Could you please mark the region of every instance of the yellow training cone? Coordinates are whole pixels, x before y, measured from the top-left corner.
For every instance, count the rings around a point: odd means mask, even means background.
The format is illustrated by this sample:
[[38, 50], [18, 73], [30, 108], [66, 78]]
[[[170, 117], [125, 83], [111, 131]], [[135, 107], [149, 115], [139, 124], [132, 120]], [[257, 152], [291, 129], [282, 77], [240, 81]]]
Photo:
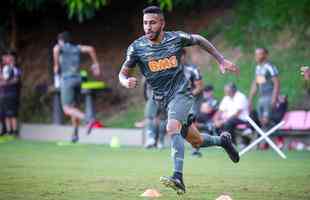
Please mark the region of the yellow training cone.
[[110, 147], [113, 148], [120, 148], [120, 142], [118, 137], [114, 136], [114, 138], [113, 136], [110, 143]]

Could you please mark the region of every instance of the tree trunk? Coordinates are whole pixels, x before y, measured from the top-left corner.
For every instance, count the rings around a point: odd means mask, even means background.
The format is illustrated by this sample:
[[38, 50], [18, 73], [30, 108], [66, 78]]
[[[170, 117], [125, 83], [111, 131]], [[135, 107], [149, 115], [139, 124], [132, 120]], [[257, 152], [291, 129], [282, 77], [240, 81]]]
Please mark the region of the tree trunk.
[[17, 26], [16, 11], [14, 7], [12, 6], [11, 14], [10, 18], [11, 16], [10, 22], [11, 20], [11, 26], [10, 39], [10, 43], [9, 45], [10, 49], [16, 51], [17, 49]]

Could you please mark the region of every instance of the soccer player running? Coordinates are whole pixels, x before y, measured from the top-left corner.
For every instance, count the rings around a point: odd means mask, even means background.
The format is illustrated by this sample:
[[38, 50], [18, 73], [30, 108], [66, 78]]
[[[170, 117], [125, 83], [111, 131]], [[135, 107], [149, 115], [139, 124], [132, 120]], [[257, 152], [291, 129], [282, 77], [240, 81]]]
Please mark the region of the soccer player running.
[[184, 75], [184, 67], [180, 62], [180, 58], [183, 47], [194, 45], [198, 45], [211, 54], [216, 59], [220, 66], [221, 72], [229, 71], [237, 73], [239, 69], [232, 63], [224, 58], [222, 54], [207, 40], [202, 36], [194, 34], [189, 34], [182, 32], [164, 32], [165, 22], [163, 13], [159, 7], [155, 6], [151, 6], [143, 9], [143, 26], [145, 35], [136, 40], [128, 47], [126, 59], [120, 71], [119, 76], [120, 83], [127, 88], [135, 88], [138, 80], [130, 75], [130, 71], [138, 64], [140, 70], [152, 88], [153, 92], [153, 97], [157, 104], [165, 109], [168, 115], [167, 126], [167, 133], [171, 138], [171, 150], [174, 167], [174, 171], [171, 177], [164, 176], [160, 178], [161, 183], [177, 191], [178, 195], [185, 193], [185, 186], [183, 180], [184, 139], [188, 141], [193, 147], [197, 148], [213, 146], [222, 146], [226, 151], [233, 162], [239, 162], [239, 156], [231, 141], [231, 137], [229, 133], [223, 133], [219, 136], [211, 136], [207, 134], [200, 134], [198, 130], [192, 125], [193, 117], [190, 113], [193, 103], [193, 97], [189, 86], [189, 82]]
[[[95, 50], [92, 46], [80, 45], [74, 44], [71, 40], [70, 36], [68, 32], [64, 32], [59, 34], [57, 38], [58, 42], [53, 49], [54, 71], [56, 79], [60, 76], [60, 93], [63, 110], [65, 114], [71, 117], [71, 120], [74, 127], [74, 131], [72, 136], [71, 141], [75, 143], [79, 140], [78, 131], [79, 126], [81, 120], [86, 120], [85, 114], [81, 110], [76, 107], [78, 102], [77, 98], [80, 92], [81, 81], [80, 70], [80, 59], [81, 53], [87, 53], [91, 58], [93, 63], [91, 67], [92, 71], [95, 76], [100, 76], [100, 69]], [[90, 134], [95, 122], [95, 119], [88, 119], [87, 130], [87, 134]]]

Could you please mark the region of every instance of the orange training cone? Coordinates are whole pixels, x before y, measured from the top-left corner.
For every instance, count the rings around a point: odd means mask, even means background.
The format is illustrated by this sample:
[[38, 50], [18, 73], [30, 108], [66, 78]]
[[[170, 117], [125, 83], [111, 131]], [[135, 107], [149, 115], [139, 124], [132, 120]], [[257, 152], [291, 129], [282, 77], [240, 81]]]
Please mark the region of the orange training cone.
[[148, 190], [144, 190], [146, 191], [140, 195], [141, 197], [156, 198], [160, 197], [162, 195], [155, 189], [146, 189]]
[[223, 195], [219, 196], [216, 200], [232, 200], [232, 198], [228, 195]]

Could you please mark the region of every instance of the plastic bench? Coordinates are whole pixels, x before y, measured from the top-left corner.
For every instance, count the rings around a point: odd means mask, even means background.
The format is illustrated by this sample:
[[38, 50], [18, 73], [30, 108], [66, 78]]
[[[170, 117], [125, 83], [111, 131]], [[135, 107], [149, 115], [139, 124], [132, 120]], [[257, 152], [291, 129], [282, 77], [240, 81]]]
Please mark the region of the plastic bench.
[[298, 111], [290, 111], [286, 113], [283, 120], [285, 121], [285, 123], [280, 129], [280, 135], [310, 135], [310, 111], [306, 112], [308, 111], [296, 110]]

